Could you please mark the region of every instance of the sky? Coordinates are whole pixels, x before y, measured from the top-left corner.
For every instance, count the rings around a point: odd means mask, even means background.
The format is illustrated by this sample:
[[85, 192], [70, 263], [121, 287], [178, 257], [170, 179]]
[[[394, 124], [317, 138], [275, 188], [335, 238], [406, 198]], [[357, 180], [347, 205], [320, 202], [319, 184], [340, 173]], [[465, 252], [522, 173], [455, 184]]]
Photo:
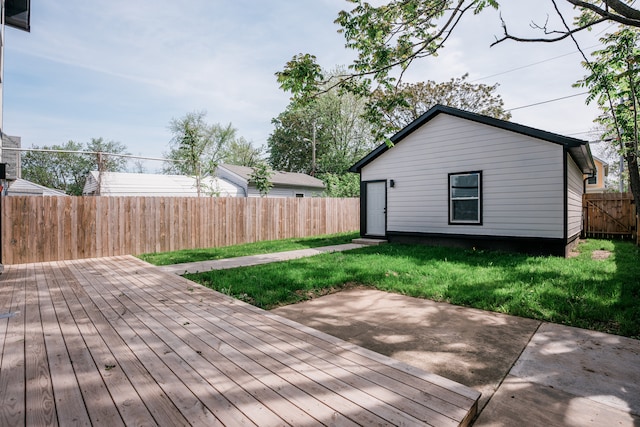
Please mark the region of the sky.
[[[171, 137], [168, 127], [171, 120], [195, 111], [206, 111], [208, 123], [232, 124], [243, 137], [257, 146], [265, 145], [273, 127], [270, 121], [286, 108], [290, 95], [280, 90], [274, 75], [297, 53], [313, 53], [325, 70], [349, 64], [356, 54], [344, 47], [345, 41], [334, 21], [340, 10], [353, 8], [347, 0], [135, 0], [69, 0], [32, 2], [31, 33], [6, 28], [3, 112], [5, 134], [21, 136], [23, 147], [63, 144], [68, 141], [85, 142], [98, 137], [123, 143], [131, 154], [158, 158], [168, 151]], [[571, 86], [586, 74], [575, 46], [569, 39], [555, 44], [504, 42], [494, 47], [489, 46], [502, 32], [499, 14], [490, 9], [478, 15], [466, 15], [439, 55], [413, 64], [404, 81], [444, 81], [469, 73], [469, 82], [499, 85], [497, 92], [511, 111], [513, 122], [590, 141], [597, 107], [585, 105], [585, 89]], [[542, 35], [529, 27], [530, 22], [558, 24], [549, 0], [503, 0], [502, 15], [510, 30], [518, 35]], [[604, 23], [589, 33], [579, 34], [580, 44], [587, 53], [598, 47], [598, 38], [616, 27]]]

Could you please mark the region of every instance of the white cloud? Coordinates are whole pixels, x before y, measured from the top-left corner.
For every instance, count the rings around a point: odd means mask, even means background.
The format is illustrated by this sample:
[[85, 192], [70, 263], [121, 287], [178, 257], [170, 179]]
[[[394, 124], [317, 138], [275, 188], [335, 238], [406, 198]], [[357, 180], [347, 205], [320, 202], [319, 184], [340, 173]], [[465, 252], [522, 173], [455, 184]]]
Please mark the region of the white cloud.
[[[344, 50], [344, 41], [333, 21], [341, 9], [350, 9], [353, 5], [342, 0], [235, 0], [187, 0], [180, 2], [161, 0], [96, 0], [92, 1], [68, 0], [64, 2], [41, 2], [33, 5], [31, 34], [8, 29], [5, 68], [5, 132], [23, 136], [24, 145], [62, 143], [69, 139], [81, 141], [100, 136], [125, 143], [131, 152], [157, 156], [164, 152], [170, 136], [166, 128], [170, 119], [195, 110], [207, 110], [209, 121], [224, 123], [232, 122], [241, 135], [259, 145], [264, 143], [272, 129], [270, 121], [287, 106], [288, 95], [279, 90], [274, 74], [295, 54], [305, 51], [316, 55], [324, 68], [347, 64], [355, 53]], [[573, 50], [569, 42], [558, 45], [525, 45], [507, 42], [490, 49], [489, 44], [501, 30], [497, 14], [488, 10], [479, 16], [468, 16], [438, 57], [418, 62], [407, 76], [411, 80], [447, 80], [469, 71], [472, 80], [545, 59]], [[500, 83], [499, 91], [510, 108], [580, 92], [569, 85], [582, 75], [576, 55], [481, 81], [488, 84]], [[588, 130], [594, 113], [582, 106], [582, 99], [574, 98], [568, 101], [514, 112], [514, 121], [558, 132]], [[543, 8], [524, 0], [513, 0], [504, 5], [504, 16], [520, 28], [531, 18], [544, 18]]]

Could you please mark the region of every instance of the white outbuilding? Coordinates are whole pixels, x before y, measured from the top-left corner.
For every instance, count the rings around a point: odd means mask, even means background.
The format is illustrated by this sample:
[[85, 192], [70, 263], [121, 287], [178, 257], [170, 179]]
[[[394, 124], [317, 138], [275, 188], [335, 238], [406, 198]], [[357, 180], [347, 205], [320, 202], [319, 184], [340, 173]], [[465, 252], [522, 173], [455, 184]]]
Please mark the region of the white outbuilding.
[[580, 235], [582, 226], [582, 196], [585, 191], [585, 179], [596, 171], [588, 142], [453, 108], [437, 105], [392, 137], [391, 144], [382, 144], [350, 168], [351, 172], [359, 173], [361, 184], [361, 232], [362, 237], [383, 238], [393, 242], [417, 242], [439, 245], [522, 251], [529, 253], [565, 256]]
[[[83, 195], [120, 196], [158, 196], [181, 197], [198, 197], [198, 190], [195, 177], [180, 175], [150, 174], [111, 172], [105, 172], [91, 171], [87, 177], [83, 191]], [[223, 179], [216, 177], [207, 177], [202, 180], [200, 187], [200, 196], [234, 197], [245, 197], [243, 189], [239, 186]]]

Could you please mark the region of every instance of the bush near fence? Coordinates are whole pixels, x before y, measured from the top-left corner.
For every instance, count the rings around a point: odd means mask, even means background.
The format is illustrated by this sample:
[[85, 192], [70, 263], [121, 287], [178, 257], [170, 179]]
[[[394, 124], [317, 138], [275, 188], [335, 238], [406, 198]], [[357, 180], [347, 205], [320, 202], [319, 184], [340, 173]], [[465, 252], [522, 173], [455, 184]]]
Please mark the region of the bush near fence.
[[315, 198], [203, 198], [183, 197], [17, 197], [3, 197], [0, 212], [2, 223], [2, 263], [11, 264], [89, 258], [223, 246], [269, 240], [355, 231], [359, 229], [359, 199]]

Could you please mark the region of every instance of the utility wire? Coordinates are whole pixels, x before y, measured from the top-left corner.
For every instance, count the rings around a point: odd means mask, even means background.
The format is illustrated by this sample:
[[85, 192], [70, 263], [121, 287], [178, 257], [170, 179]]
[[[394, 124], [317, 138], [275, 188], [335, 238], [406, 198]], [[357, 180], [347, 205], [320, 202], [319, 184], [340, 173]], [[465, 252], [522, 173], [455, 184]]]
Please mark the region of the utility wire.
[[57, 153], [94, 155], [101, 155], [135, 159], [144, 160], [148, 160], [172, 162], [185, 162], [185, 160], [178, 160], [162, 158], [152, 157], [139, 156], [127, 154], [120, 154], [104, 152], [89, 151], [85, 151], [54, 149], [26, 148], [4, 147], [0, 147], [0, 151], [14, 151], [23, 152], [21, 151], [32, 152]]
[[526, 105], [504, 110], [509, 112], [530, 107], [549, 103], [557, 101], [575, 97], [587, 94], [589, 92], [584, 92], [576, 94], [575, 94], [544, 101]]
[[[484, 80], [494, 77], [506, 74], [523, 69], [544, 63], [548, 62], [574, 54], [580, 52], [576, 50], [576, 51], [571, 52], [560, 55], [546, 59], [536, 62], [521, 66], [501, 72], [493, 74], [488, 76], [475, 79], [469, 82], [472, 83], [477, 81]], [[589, 49], [600, 46], [602, 44], [597, 44], [588, 47], [585, 49]]]

